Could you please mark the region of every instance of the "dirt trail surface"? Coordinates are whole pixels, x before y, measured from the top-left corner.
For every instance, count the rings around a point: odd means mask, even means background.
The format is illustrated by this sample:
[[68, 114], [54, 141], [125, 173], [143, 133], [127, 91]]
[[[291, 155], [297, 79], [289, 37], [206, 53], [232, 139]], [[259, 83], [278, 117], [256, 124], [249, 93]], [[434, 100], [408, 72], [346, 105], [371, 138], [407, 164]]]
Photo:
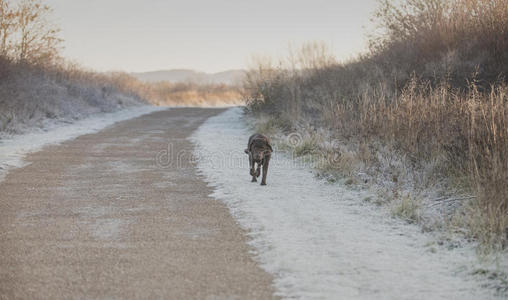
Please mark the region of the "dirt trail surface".
[[[26, 157], [30, 165], [11, 171], [0, 185], [0, 298], [51, 299], [97, 298], [234, 299], [258, 298], [263, 299], [272, 298], [271, 276], [260, 269], [250, 256], [244, 233], [235, 222], [223, 204], [208, 197], [212, 191], [198, 176], [194, 165], [188, 158], [194, 146], [186, 139], [205, 119], [224, 111], [220, 109], [181, 108], [157, 112], [131, 120], [121, 122], [98, 133], [85, 135], [57, 146], [51, 146]], [[174, 158], [177, 154], [181, 157], [176, 164]]]

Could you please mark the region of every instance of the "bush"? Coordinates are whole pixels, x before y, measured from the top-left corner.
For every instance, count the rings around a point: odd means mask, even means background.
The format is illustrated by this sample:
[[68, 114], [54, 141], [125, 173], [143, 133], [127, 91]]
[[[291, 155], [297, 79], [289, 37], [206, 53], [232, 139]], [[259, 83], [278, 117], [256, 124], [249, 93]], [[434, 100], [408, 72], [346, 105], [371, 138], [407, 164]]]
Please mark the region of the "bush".
[[137, 95], [133, 93], [128, 94], [116, 87], [106, 76], [82, 70], [73, 66], [50, 66], [32, 65], [19, 62], [15, 62], [0, 56], [1, 71], [0, 88], [0, 135], [22, 133], [31, 128], [43, 126], [47, 119], [56, 119], [70, 121], [88, 116], [95, 113], [104, 112], [111, 112], [130, 105], [138, 105], [145, 102]]
[[[277, 117], [284, 116], [294, 121], [304, 120], [314, 126], [327, 128], [335, 138], [375, 149], [377, 145], [384, 145], [408, 158], [407, 168], [418, 170], [430, 165], [435, 166], [436, 182], [443, 178], [464, 178], [469, 185], [461, 187], [476, 195], [475, 216], [483, 221], [467, 222], [470, 234], [485, 243], [493, 243], [507, 247], [508, 231], [505, 217], [508, 213], [508, 146], [508, 85], [506, 81], [508, 60], [508, 0], [483, 1], [479, 0], [406, 0], [398, 7], [388, 0], [382, 2], [376, 16], [383, 33], [372, 38], [370, 52], [350, 62], [340, 64], [313, 44], [303, 47], [295, 56], [307, 59], [294, 59], [294, 55], [274, 67], [271, 63], [262, 62], [250, 71], [244, 84], [245, 98], [251, 111], [267, 113]], [[481, 235], [491, 237], [482, 240]], [[295, 61], [304, 63], [290, 64]]]

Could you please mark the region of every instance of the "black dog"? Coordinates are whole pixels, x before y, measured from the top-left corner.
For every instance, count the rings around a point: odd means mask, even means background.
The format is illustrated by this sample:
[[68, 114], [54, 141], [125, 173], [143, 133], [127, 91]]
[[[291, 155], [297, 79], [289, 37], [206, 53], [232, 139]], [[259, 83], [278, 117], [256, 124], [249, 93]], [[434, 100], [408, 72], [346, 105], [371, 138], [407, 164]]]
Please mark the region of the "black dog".
[[[250, 174], [252, 177], [252, 182], [257, 182], [256, 178], [260, 176], [260, 172], [261, 164], [263, 167], [263, 174], [262, 178], [261, 185], [266, 185], [266, 178], [268, 170], [269, 161], [271, 157], [273, 150], [269, 140], [267, 137], [261, 134], [253, 134], [249, 139], [247, 149], [243, 150], [249, 155]], [[257, 162], [257, 169], [254, 167]]]

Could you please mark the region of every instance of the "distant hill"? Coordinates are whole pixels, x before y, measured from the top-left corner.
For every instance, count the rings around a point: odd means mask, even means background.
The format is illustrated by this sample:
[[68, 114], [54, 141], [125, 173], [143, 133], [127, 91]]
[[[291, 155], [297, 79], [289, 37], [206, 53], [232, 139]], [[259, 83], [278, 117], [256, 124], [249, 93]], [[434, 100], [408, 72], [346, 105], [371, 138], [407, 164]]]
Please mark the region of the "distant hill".
[[172, 70], [164, 70], [136, 73], [131, 73], [131, 75], [142, 81], [149, 82], [167, 81], [172, 82], [183, 82], [206, 83], [220, 83], [229, 84], [238, 83], [242, 79], [245, 74], [245, 70], [231, 70], [215, 73], [208, 73], [185, 69], [174, 69]]

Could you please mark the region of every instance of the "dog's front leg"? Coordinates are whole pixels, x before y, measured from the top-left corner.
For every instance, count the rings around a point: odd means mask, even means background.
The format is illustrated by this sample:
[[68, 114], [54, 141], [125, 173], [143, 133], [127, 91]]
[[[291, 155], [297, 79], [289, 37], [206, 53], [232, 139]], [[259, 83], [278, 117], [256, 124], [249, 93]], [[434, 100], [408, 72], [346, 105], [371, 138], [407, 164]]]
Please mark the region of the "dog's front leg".
[[249, 153], [249, 167], [250, 175], [253, 176], [254, 176], [255, 172], [255, 168], [254, 161], [252, 157], [252, 155], [253, 154]]
[[252, 178], [251, 182], [257, 182], [257, 180], [255, 174], [252, 176]]
[[257, 182], [256, 177], [255, 167], [255, 163], [254, 161], [251, 153], [249, 153], [249, 158], [250, 174], [252, 177], [251, 183], [252, 182]]
[[268, 169], [269, 164], [270, 156], [266, 156], [264, 159], [263, 166], [263, 171], [261, 185], [266, 185], [266, 180]]

